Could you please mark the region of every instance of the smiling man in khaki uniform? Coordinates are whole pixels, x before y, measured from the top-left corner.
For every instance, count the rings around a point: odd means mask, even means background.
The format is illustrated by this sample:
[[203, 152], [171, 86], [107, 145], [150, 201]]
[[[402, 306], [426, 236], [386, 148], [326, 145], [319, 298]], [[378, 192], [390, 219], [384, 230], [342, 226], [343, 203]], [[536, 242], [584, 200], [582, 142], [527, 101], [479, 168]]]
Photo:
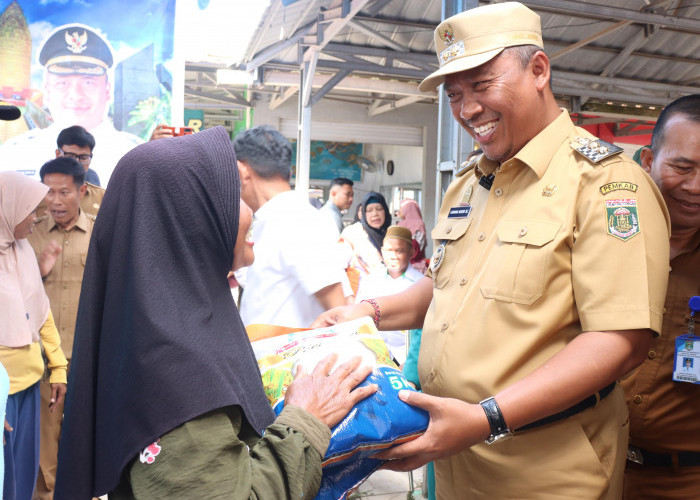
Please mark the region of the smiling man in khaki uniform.
[[461, 167], [446, 194], [433, 235], [435, 251], [428, 276], [404, 293], [325, 313], [315, 324], [326, 324], [361, 315], [374, 315], [381, 329], [417, 328], [425, 318], [418, 370], [425, 394], [401, 392], [401, 399], [430, 411], [431, 423], [424, 436], [384, 453], [395, 470], [410, 470], [434, 458], [438, 499], [620, 498], [628, 432], [625, 399], [616, 381], [642, 362], [655, 333], [660, 331], [668, 274], [669, 222], [660, 193], [650, 178], [615, 146], [598, 140], [573, 125], [566, 111], [558, 108], [550, 87], [550, 62], [543, 51], [539, 17], [521, 4], [510, 2], [487, 5], [454, 16], [439, 25], [434, 36], [441, 68], [421, 83], [420, 90], [432, 90], [442, 83], [454, 117], [481, 146], [485, 155]]

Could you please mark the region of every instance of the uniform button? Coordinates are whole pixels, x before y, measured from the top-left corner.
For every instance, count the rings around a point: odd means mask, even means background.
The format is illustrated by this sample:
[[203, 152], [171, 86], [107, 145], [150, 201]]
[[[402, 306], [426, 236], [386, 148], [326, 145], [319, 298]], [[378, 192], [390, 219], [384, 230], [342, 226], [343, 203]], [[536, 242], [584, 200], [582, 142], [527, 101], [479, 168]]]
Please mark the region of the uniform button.
[[501, 188], [496, 188], [494, 192], [497, 197], [498, 197], [502, 196], [503, 192]]
[[441, 326], [441, 331], [443, 331], [443, 332], [447, 330], [449, 326], [448, 323], [444, 322], [443, 322]]
[[669, 266], [669, 273], [672, 272], [672, 268], [673, 267]]
[[450, 234], [452, 230], [452, 227], [448, 227], [446, 230], [446, 234]]
[[526, 227], [522, 227], [519, 232], [520, 236], [525, 236], [527, 234], [528, 230]]
[[63, 243], [67, 246], [70, 244], [70, 240], [67, 240]]
[[633, 402], [637, 404], [641, 403], [643, 398], [642, 397], [641, 395], [635, 395], [633, 398]]
[[650, 359], [654, 359], [656, 356], [656, 352], [654, 350], [650, 350], [648, 353], [648, 358]]
[[483, 232], [478, 235], [478, 240], [480, 241], [484, 241], [486, 237], [485, 232], [484, 234]]
[[665, 306], [663, 309], [663, 314], [666, 314], [667, 313], [667, 309]]
[[64, 284], [63, 287], [63, 289], [68, 289], [68, 285], [66, 284]]
[[461, 286], [463, 286], [467, 284], [468, 280], [466, 277], [460, 279], [459, 284]]

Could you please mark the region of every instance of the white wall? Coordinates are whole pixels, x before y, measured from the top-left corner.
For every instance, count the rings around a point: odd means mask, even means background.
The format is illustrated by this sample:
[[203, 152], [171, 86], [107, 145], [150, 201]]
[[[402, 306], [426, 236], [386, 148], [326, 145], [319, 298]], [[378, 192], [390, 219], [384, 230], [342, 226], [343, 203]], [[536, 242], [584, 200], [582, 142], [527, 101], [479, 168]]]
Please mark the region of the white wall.
[[[368, 116], [368, 106], [330, 100], [322, 99], [311, 110], [312, 132], [311, 140], [314, 140], [314, 122], [359, 123], [386, 124], [392, 126], [409, 126], [422, 128], [424, 132], [424, 147], [383, 144], [366, 144], [364, 155], [383, 160], [383, 167], [376, 172], [363, 171], [363, 180], [356, 185], [357, 196], [350, 213], [355, 209], [356, 204], [369, 190], [380, 191], [381, 186], [415, 183], [421, 184], [423, 195], [422, 209], [428, 231], [433, 227], [435, 216], [435, 181], [437, 123], [438, 107], [432, 104], [420, 103], [403, 107], [372, 117]], [[297, 119], [298, 102], [295, 96], [276, 109], [271, 111], [267, 102], [259, 102], [254, 109], [253, 125], [267, 124], [279, 129], [281, 119]], [[385, 167], [388, 160], [394, 160], [395, 171], [392, 176], [387, 176]], [[311, 180], [311, 186], [320, 184]]]

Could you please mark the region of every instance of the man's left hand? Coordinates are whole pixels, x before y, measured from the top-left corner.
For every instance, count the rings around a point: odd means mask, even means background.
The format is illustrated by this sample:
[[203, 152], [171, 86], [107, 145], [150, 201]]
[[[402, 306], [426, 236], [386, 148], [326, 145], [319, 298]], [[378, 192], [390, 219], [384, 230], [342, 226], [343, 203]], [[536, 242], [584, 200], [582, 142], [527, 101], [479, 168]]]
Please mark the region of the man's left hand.
[[67, 389], [67, 385], [64, 383], [51, 383], [51, 396], [49, 405], [49, 409], [51, 413], [63, 402]]

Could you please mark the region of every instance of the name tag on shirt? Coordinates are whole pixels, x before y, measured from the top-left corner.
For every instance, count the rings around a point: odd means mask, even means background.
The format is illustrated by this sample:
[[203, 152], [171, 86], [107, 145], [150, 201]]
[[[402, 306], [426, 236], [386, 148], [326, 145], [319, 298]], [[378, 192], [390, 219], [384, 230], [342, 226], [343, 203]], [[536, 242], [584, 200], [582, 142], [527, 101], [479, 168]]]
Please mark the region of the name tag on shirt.
[[470, 214], [472, 208], [469, 204], [462, 206], [456, 206], [449, 209], [448, 218], [467, 218]]
[[674, 368], [672, 377], [674, 381], [696, 384], [700, 384], [700, 337], [692, 335], [683, 335], [676, 338], [675, 343], [675, 347]]

